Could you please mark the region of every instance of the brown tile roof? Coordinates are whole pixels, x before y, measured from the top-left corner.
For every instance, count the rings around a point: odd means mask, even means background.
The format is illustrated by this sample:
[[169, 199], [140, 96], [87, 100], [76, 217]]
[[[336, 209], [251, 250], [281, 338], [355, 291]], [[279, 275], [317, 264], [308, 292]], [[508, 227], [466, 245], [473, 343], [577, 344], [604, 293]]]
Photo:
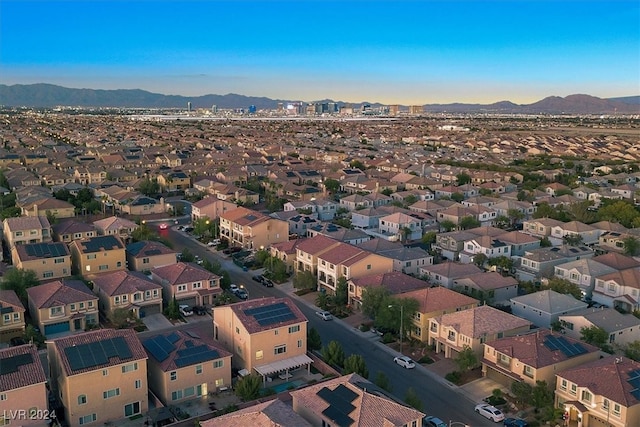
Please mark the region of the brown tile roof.
[[422, 270], [427, 271], [433, 274], [437, 274], [449, 279], [455, 279], [482, 272], [483, 271], [474, 264], [465, 264], [454, 262], [447, 262], [423, 267]]
[[271, 245], [271, 247], [279, 251], [279, 252], [283, 252], [289, 254], [295, 254], [297, 250], [299, 243], [303, 241], [302, 239], [294, 239], [284, 242], [276, 243]]
[[24, 312], [25, 309], [15, 291], [11, 290], [0, 290], [0, 308], [6, 308], [10, 307], [16, 312]]
[[250, 406], [246, 408], [208, 420], [200, 422], [201, 427], [244, 427], [248, 426], [257, 427], [311, 427], [312, 425], [298, 414], [294, 412], [291, 406], [276, 398], [269, 401]]
[[[304, 314], [300, 310], [289, 298], [283, 298], [267, 297], [265, 298], [250, 300], [233, 304], [229, 306], [239, 320], [250, 334], [256, 333], [281, 327], [308, 321]], [[263, 326], [259, 324], [256, 318], [252, 315], [244, 313], [247, 310], [262, 307], [272, 306], [279, 303], [284, 303], [295, 316], [295, 318]]]
[[131, 229], [135, 229], [139, 226], [135, 222], [119, 217], [112, 216], [110, 217], [95, 221], [93, 223], [96, 228], [103, 230], [110, 230]]
[[311, 238], [301, 239], [298, 244], [297, 249], [301, 250], [302, 252], [310, 254], [318, 254], [330, 248], [339, 244], [337, 240], [318, 234]]
[[599, 395], [628, 407], [640, 404], [640, 400], [634, 397], [631, 393], [636, 387], [632, 386], [628, 381], [631, 372], [640, 370], [640, 363], [624, 357], [609, 356], [580, 366], [576, 368], [558, 372], [556, 375], [576, 384], [580, 387], [586, 387], [594, 394]]
[[157, 241], [141, 241], [139, 242], [132, 243], [126, 246], [126, 252], [131, 255], [135, 258], [142, 258], [152, 256], [168, 254], [177, 254], [177, 251], [174, 250]]
[[629, 287], [640, 288], [640, 268], [630, 268], [623, 270], [614, 272], [603, 275], [598, 277], [599, 280], [608, 281], [612, 281], [616, 283], [621, 286], [625, 286]]
[[179, 263], [153, 268], [152, 273], [159, 277], [168, 281], [170, 285], [174, 285], [193, 282], [203, 280], [208, 280], [217, 279], [218, 276], [201, 267], [196, 264], [191, 263], [177, 262]]
[[53, 225], [53, 230], [55, 234], [59, 235], [79, 233], [85, 233], [91, 231], [95, 231], [96, 229], [93, 224], [89, 224], [73, 220], [68, 220]]
[[399, 295], [399, 297], [406, 298], [412, 298], [418, 301], [420, 305], [419, 312], [424, 313], [429, 313], [454, 309], [460, 307], [471, 304], [479, 304], [478, 300], [449, 289], [445, 287], [437, 286], [438, 287], [425, 288], [416, 290]]
[[[3, 368], [0, 372], [0, 392], [4, 392], [36, 384], [45, 383], [46, 379], [44, 371], [37, 349], [34, 345], [27, 344], [19, 346], [0, 349], [0, 364]], [[10, 368], [11, 365], [15, 366], [15, 370]]]
[[[41, 243], [33, 243], [16, 246], [16, 251], [21, 262], [39, 259], [55, 258], [69, 256], [70, 254], [69, 250], [66, 244], [61, 242], [45, 242]], [[41, 254], [38, 256], [34, 254]], [[33, 255], [31, 256], [30, 251]]]
[[47, 308], [79, 302], [99, 299], [81, 280], [57, 280], [28, 288], [27, 291], [29, 300], [33, 301], [34, 305], [37, 309], [43, 308]]
[[38, 230], [47, 229], [51, 228], [50, 224], [47, 218], [40, 216], [35, 217], [14, 217], [5, 219], [6, 223], [11, 231], [15, 231]]
[[496, 272], [481, 272], [464, 277], [454, 281], [454, 285], [462, 285], [466, 283], [472, 284], [483, 290], [493, 290], [503, 288], [505, 287], [518, 285], [518, 281], [514, 278], [509, 276], [506, 277]]
[[394, 271], [392, 272], [372, 275], [350, 279], [356, 286], [365, 288], [370, 287], [379, 287], [381, 286], [387, 289], [393, 294], [405, 293], [430, 286], [427, 282], [401, 272]]
[[343, 264], [356, 257], [359, 259], [363, 254], [367, 255], [371, 253], [362, 249], [346, 243], [340, 243], [338, 246], [334, 247], [330, 250], [318, 256], [321, 259], [332, 264]]
[[326, 381], [293, 391], [290, 394], [300, 407], [304, 407], [318, 416], [325, 419], [332, 425], [336, 424], [335, 420], [330, 419], [322, 414], [330, 405], [318, 393], [323, 391], [329, 393], [339, 388], [345, 388], [355, 394], [355, 398], [350, 402], [355, 408], [347, 415], [355, 422], [351, 425], [360, 426], [382, 426], [386, 427], [410, 425], [411, 421], [418, 420], [424, 417], [424, 414], [412, 408], [407, 407], [387, 398], [382, 397], [367, 391], [367, 385], [373, 386], [370, 382], [356, 374], [351, 374]]
[[154, 282], [145, 275], [140, 272], [131, 271], [117, 271], [103, 274], [93, 277], [94, 286], [103, 290], [106, 295], [110, 296], [126, 294], [131, 294], [137, 291], [143, 291], [162, 288], [162, 286]]
[[617, 253], [613, 252], [609, 252], [609, 253], [591, 258], [595, 261], [613, 268], [620, 270], [637, 267], [640, 266], [640, 262], [631, 257], [627, 256]]
[[599, 348], [572, 338], [553, 332], [548, 329], [539, 329], [534, 333], [504, 338], [494, 341], [485, 344], [492, 347], [496, 350], [513, 358], [518, 358], [521, 362], [534, 368], [539, 368], [549, 366], [576, 356], [576, 355], [570, 357], [560, 350], [552, 350], [544, 344], [548, 336], [560, 337], [572, 344], [579, 344], [589, 353], [599, 352]]
[[461, 334], [473, 338], [479, 338], [486, 334], [495, 334], [501, 332], [523, 327], [532, 324], [529, 321], [486, 305], [477, 307], [457, 312], [445, 314], [436, 318], [437, 322], [441, 325], [451, 327]]

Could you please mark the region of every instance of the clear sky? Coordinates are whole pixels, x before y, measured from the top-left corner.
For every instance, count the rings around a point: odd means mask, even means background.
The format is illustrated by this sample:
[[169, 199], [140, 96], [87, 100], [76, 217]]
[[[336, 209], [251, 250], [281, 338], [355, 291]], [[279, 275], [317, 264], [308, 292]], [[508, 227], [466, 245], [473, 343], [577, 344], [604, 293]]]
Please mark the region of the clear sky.
[[96, 1], [0, 0], [0, 84], [49, 83], [78, 88], [109, 89], [138, 88], [164, 94], [195, 95], [232, 93], [281, 99], [310, 101], [328, 98], [341, 101], [416, 104], [460, 102], [487, 103], [508, 100], [518, 103], [531, 103], [550, 95], [563, 96], [580, 93], [601, 97], [640, 95], [640, 0], [579, 1], [575, 0], [379, 1], [373, 0], [201, 1]]

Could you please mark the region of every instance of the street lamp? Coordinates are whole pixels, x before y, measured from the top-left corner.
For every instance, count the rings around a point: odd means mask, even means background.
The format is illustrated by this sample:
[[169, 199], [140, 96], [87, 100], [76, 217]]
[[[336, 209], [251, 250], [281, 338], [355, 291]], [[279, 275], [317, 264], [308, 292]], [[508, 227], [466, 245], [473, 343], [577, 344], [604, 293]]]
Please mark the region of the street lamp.
[[[401, 318], [400, 327], [400, 353], [402, 354], [403, 334], [403, 316], [404, 318], [403, 311], [403, 305], [400, 305], [400, 314]], [[394, 306], [392, 305], [388, 305], [388, 308], [392, 308]]]

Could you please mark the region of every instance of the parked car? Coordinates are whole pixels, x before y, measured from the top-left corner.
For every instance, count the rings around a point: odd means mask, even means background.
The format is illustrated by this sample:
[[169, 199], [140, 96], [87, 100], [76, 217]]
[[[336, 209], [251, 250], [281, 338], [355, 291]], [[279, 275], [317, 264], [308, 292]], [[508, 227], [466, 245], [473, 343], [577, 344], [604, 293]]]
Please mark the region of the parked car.
[[191, 226], [187, 226], [183, 228], [183, 231], [189, 233], [193, 231], [194, 229], [195, 228]]
[[243, 300], [247, 300], [248, 298], [248, 293], [243, 289], [238, 289], [235, 294], [237, 297]]
[[180, 305], [179, 308], [179, 313], [186, 317], [191, 316], [193, 315], [193, 311], [191, 307], [188, 305]]
[[332, 314], [330, 312], [326, 311], [316, 311], [315, 314], [321, 318], [326, 321], [332, 320], [333, 318]]
[[23, 345], [27, 343], [22, 337], [14, 337], [10, 339], [10, 342], [11, 346], [16, 346]]
[[489, 404], [483, 403], [476, 405], [474, 410], [479, 414], [495, 422], [503, 421], [505, 418], [504, 414], [500, 410]]
[[262, 284], [265, 279], [263, 275], [254, 275], [253, 277], [252, 275], [252, 280], [256, 281], [257, 282]]
[[213, 240], [208, 242], [207, 245], [209, 247], [216, 246], [220, 244], [221, 243], [220, 239], [215, 239]]
[[193, 308], [193, 312], [197, 315], [201, 316], [207, 314], [206, 308], [203, 306], [194, 306]]
[[528, 427], [528, 424], [526, 420], [515, 418], [506, 418], [502, 424], [506, 427]]
[[262, 282], [263, 286], [269, 287], [273, 287], [274, 285], [274, 284], [270, 279], [266, 278], [264, 278]]
[[239, 290], [238, 286], [235, 284], [230, 284], [229, 291], [234, 294]]
[[446, 423], [440, 419], [434, 416], [427, 416], [423, 418], [423, 427], [447, 427]]
[[415, 368], [415, 362], [410, 358], [406, 356], [398, 356], [393, 359], [395, 363], [405, 368], [406, 369], [411, 369]]

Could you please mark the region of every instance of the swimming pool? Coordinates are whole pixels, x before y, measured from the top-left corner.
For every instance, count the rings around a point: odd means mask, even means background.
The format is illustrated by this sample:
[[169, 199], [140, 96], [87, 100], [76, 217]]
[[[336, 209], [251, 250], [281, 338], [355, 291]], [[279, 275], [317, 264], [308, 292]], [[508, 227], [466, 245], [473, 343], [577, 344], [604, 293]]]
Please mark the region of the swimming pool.
[[295, 380], [288, 382], [277, 385], [270, 387], [271, 389], [275, 391], [275, 393], [279, 393], [287, 390], [290, 388], [294, 389], [304, 384], [304, 381], [300, 380]]

